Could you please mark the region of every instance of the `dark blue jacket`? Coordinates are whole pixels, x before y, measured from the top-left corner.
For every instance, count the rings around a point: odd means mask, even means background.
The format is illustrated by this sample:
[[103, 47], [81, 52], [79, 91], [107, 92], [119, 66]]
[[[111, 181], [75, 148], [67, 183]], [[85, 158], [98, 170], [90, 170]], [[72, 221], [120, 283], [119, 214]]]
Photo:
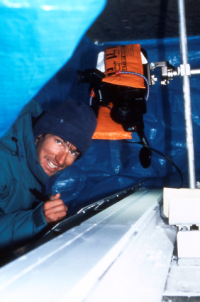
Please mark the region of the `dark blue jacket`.
[[43, 213], [43, 202], [38, 204], [36, 208], [33, 209], [33, 205], [36, 199], [30, 189], [36, 189], [41, 191], [41, 186], [46, 182], [49, 177], [43, 170], [38, 161], [32, 128], [32, 115], [38, 116], [43, 111], [37, 102], [31, 101], [22, 111], [13, 125], [0, 141], [0, 250], [7, 249], [11, 250], [20, 245], [27, 242], [28, 239], [32, 239], [42, 230], [47, 226]]

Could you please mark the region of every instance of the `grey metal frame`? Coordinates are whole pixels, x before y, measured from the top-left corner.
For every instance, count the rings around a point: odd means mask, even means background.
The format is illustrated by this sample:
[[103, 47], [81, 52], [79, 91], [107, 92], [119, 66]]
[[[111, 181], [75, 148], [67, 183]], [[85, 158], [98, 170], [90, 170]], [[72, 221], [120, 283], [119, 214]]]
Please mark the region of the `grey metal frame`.
[[[187, 155], [188, 165], [188, 169], [189, 187], [194, 190], [196, 186], [195, 171], [194, 146], [193, 139], [193, 133], [192, 118], [191, 107], [190, 84], [190, 80], [188, 75], [185, 75], [181, 78], [183, 78], [183, 87], [184, 109], [185, 121], [186, 141]], [[182, 63], [185, 67], [185, 69], [188, 62], [188, 56], [187, 41], [186, 28], [185, 7], [184, 0], [178, 0], [179, 20], [180, 45], [181, 59]]]

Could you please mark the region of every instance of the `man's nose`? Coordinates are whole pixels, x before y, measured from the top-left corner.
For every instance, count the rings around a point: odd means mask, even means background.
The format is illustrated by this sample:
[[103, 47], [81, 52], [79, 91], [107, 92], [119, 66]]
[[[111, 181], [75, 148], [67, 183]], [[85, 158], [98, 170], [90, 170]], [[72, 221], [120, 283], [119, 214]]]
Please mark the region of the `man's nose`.
[[66, 160], [69, 150], [68, 148], [67, 150], [63, 151], [65, 150], [59, 152], [56, 156], [56, 160], [59, 165], [60, 166], [64, 166]]

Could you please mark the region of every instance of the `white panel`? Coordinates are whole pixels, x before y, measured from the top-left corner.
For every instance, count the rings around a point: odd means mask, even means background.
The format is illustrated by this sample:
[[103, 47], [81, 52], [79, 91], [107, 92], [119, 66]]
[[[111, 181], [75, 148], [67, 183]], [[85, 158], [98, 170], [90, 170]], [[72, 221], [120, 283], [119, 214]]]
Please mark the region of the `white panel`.
[[[70, 230], [41, 246], [15, 261], [0, 269], [0, 302], [13, 301], [17, 302], [64, 301], [95, 301], [126, 301], [118, 299], [123, 296], [130, 297], [128, 301], [132, 301], [135, 294], [139, 300], [139, 294], [147, 291], [148, 301], [160, 302], [166, 279], [176, 233], [176, 228], [164, 225], [155, 226], [159, 218], [159, 202], [162, 197], [162, 190], [142, 190], [135, 193]], [[111, 291], [113, 300], [108, 300], [101, 288], [105, 289], [105, 293]], [[117, 283], [114, 287], [113, 279]], [[154, 300], [150, 300], [151, 295]]]
[[193, 197], [189, 198], [185, 197], [186, 198], [170, 198], [169, 205], [169, 224], [174, 225], [200, 224], [200, 197], [198, 198]]
[[[176, 199], [185, 201], [183, 200], [185, 200], [190, 202], [191, 200], [196, 199], [200, 200], [200, 190], [198, 189], [188, 189], [184, 188], [180, 189], [168, 188], [164, 188], [163, 191], [163, 197], [164, 209], [164, 213], [166, 217], [169, 217], [169, 211], [170, 201], [171, 199], [175, 200]], [[179, 211], [181, 212], [182, 210], [181, 204], [180, 207]]]
[[194, 231], [182, 231], [178, 232], [177, 238], [178, 256], [180, 258], [200, 258], [200, 231], [192, 230]]
[[169, 277], [168, 277], [166, 289], [164, 293], [165, 296], [185, 296], [189, 297], [194, 296], [200, 296], [200, 267], [198, 266], [182, 266], [175, 265], [171, 266]]
[[175, 238], [176, 231], [169, 228], [168, 230], [162, 225], [153, 228], [149, 225], [151, 232], [145, 232], [138, 242], [131, 242], [130, 245], [119, 258], [116, 262], [114, 262], [105, 275], [103, 275], [101, 280], [84, 302], [100, 302], [104, 301], [115, 302], [123, 302], [121, 301], [132, 302], [134, 301], [139, 302], [161, 302], [161, 298], [163, 294], [172, 254]]

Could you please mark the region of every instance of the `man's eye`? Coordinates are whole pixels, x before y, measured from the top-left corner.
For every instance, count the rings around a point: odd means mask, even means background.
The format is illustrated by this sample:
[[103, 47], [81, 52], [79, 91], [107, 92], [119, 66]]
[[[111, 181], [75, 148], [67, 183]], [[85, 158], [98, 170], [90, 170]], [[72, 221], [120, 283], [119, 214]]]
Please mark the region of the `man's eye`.
[[78, 152], [74, 150], [70, 150], [70, 152], [69, 150], [70, 154], [76, 157], [77, 157], [79, 153]]
[[59, 144], [59, 145], [63, 143], [58, 139], [56, 139], [57, 144]]

